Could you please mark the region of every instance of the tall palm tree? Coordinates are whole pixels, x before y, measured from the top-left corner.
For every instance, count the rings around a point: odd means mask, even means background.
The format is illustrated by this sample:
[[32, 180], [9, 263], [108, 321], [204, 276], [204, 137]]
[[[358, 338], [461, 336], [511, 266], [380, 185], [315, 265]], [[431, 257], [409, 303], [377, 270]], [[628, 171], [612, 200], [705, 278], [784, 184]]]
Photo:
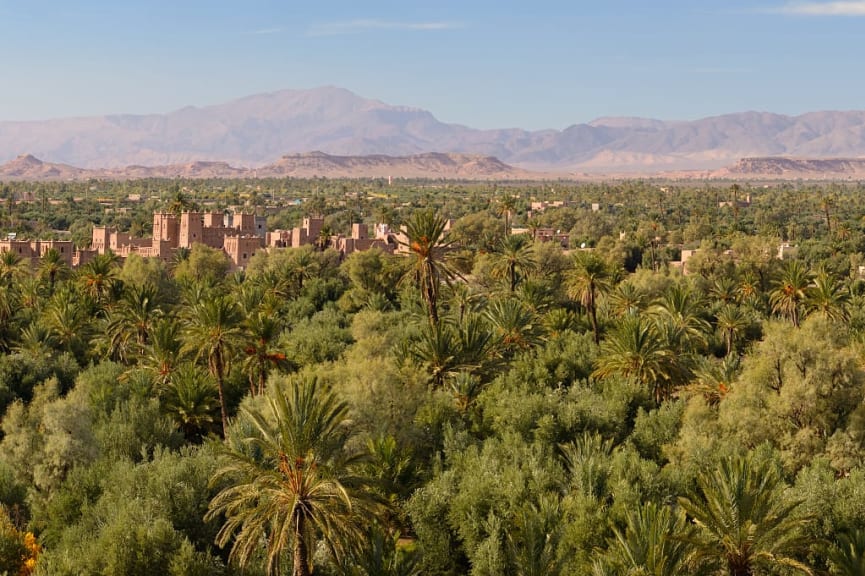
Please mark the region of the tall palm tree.
[[515, 210], [518, 198], [516, 196], [508, 194], [501, 197], [498, 201], [498, 212], [505, 217], [505, 234], [506, 236], [510, 235], [511, 217], [514, 210]]
[[793, 556], [806, 549], [809, 541], [801, 530], [808, 520], [794, 513], [800, 502], [790, 499], [785, 493], [786, 486], [773, 466], [758, 461], [749, 456], [724, 458], [716, 469], [701, 472], [696, 480], [698, 488], [687, 497], [680, 498], [679, 502], [697, 526], [697, 532], [690, 541], [700, 565], [723, 570], [731, 576], [752, 576], [758, 570], [770, 570], [775, 567], [783, 567], [790, 571], [811, 574], [811, 570]]
[[592, 252], [578, 252], [574, 262], [574, 267], [570, 273], [568, 280], [568, 297], [578, 301], [585, 308], [589, 316], [596, 345], [600, 342], [600, 333], [597, 316], [598, 300], [599, 295], [609, 292], [612, 287], [611, 276], [606, 263], [601, 257]]
[[154, 325], [149, 335], [149, 340], [140, 360], [140, 365], [153, 374], [158, 388], [166, 386], [170, 381], [173, 374], [178, 368], [183, 360], [184, 354], [181, 337], [181, 331], [180, 324], [173, 318], [162, 316]]
[[217, 295], [200, 301], [185, 310], [186, 327], [184, 337], [184, 350], [189, 352], [198, 360], [204, 360], [211, 374], [216, 380], [220, 404], [223, 433], [227, 431], [228, 419], [224, 395], [224, 386], [225, 378], [237, 349], [241, 335], [240, 314], [237, 304], [225, 296]]
[[458, 346], [454, 329], [450, 325], [443, 323], [429, 325], [421, 331], [418, 338], [409, 343], [407, 349], [408, 355], [416, 361], [427, 366], [431, 376], [433, 385], [440, 388], [448, 375], [459, 371], [461, 367], [458, 355]]
[[405, 232], [406, 239], [402, 244], [407, 247], [412, 257], [412, 264], [403, 277], [404, 281], [410, 279], [419, 290], [428, 312], [430, 322], [434, 324], [438, 323], [438, 298], [441, 282], [449, 283], [459, 274], [448, 265], [444, 252], [452, 242], [446, 238], [446, 226], [448, 221], [431, 209], [416, 211], [406, 223]]
[[43, 312], [44, 325], [52, 336], [53, 341], [61, 347], [64, 351], [84, 354], [84, 343], [88, 340], [90, 328], [90, 318], [80, 294], [70, 285], [64, 285], [62, 289], [57, 291], [52, 297]]
[[601, 343], [600, 352], [593, 375], [599, 377], [618, 375], [635, 380], [652, 391], [655, 400], [659, 403], [670, 396], [674, 384], [678, 382], [681, 369], [676, 354], [666, 346], [664, 340], [658, 333], [655, 325], [639, 316], [627, 316], [611, 334]]
[[849, 317], [848, 306], [850, 299], [850, 293], [845, 285], [821, 267], [814, 276], [813, 283], [805, 290], [805, 308], [811, 313], [820, 315], [829, 320], [839, 322], [845, 322]]
[[48, 281], [49, 289], [49, 294], [53, 294], [56, 282], [66, 278], [71, 272], [69, 267], [57, 249], [51, 248], [42, 255], [39, 266], [39, 274], [42, 279]]
[[259, 394], [263, 392], [270, 371], [274, 368], [286, 368], [288, 364], [286, 354], [275, 347], [275, 343], [283, 331], [284, 326], [280, 318], [261, 311], [257, 311], [245, 315], [242, 324], [243, 352], [245, 356], [243, 363], [243, 368], [249, 380], [250, 390], [253, 395]]
[[715, 300], [724, 304], [728, 304], [734, 302], [737, 296], [737, 282], [733, 277], [727, 276], [721, 276], [720, 278], [716, 278], [709, 290], [711, 295]]
[[486, 317], [491, 326], [501, 353], [505, 356], [509, 357], [519, 351], [528, 349], [539, 344], [541, 340], [541, 324], [537, 316], [518, 299], [512, 297], [493, 300], [486, 310]]
[[221, 464], [212, 481], [225, 486], [211, 501], [206, 519], [226, 518], [215, 539], [220, 546], [232, 545], [230, 557], [244, 567], [263, 545], [266, 549], [266, 574], [274, 576], [282, 573], [281, 561], [284, 551], [292, 550], [294, 576], [309, 576], [314, 539], [322, 538], [339, 558], [362, 541], [364, 523], [372, 519], [374, 506], [367, 490], [369, 481], [356, 474], [363, 453], [344, 448], [350, 445], [351, 433], [348, 423], [348, 405], [323, 388], [314, 379], [268, 387], [266, 406], [261, 410], [243, 408], [238, 425], [220, 450]]
[[219, 409], [217, 390], [210, 376], [195, 364], [187, 363], [172, 372], [167, 385], [162, 387], [160, 398], [160, 407], [175, 420], [188, 441], [197, 441], [212, 431], [218, 417]]
[[111, 252], [103, 254], [97, 254], [94, 259], [79, 268], [78, 277], [84, 290], [88, 294], [101, 306], [105, 306], [107, 297], [112, 291], [114, 284], [118, 282], [118, 257]]
[[607, 549], [599, 556], [594, 566], [594, 576], [605, 576], [609, 574], [638, 574], [648, 576], [690, 576], [698, 573], [689, 563], [691, 548], [686, 540], [692, 533], [683, 512], [674, 512], [671, 507], [649, 502], [628, 514], [624, 531], [613, 527], [613, 537], [608, 542]]
[[19, 279], [27, 274], [27, 264], [15, 252], [9, 251], [0, 252], [0, 282], [8, 288], [11, 287], [15, 280]]
[[311, 250], [301, 248], [293, 252], [287, 271], [290, 277], [290, 282], [295, 285], [298, 293], [302, 292], [305, 281], [315, 276], [318, 270], [319, 263], [313, 255]]
[[491, 271], [494, 277], [507, 279], [510, 293], [514, 292], [520, 278], [524, 278], [528, 272], [534, 267], [535, 263], [533, 253], [533, 246], [529, 236], [524, 234], [510, 234], [505, 236], [500, 240], [496, 250], [493, 254], [493, 263]]
[[111, 311], [106, 330], [111, 342], [111, 349], [119, 351], [119, 357], [126, 362], [130, 353], [141, 354], [148, 343], [155, 324], [162, 317], [163, 312], [157, 288], [151, 284], [146, 283], [141, 285], [133, 285], [124, 290], [123, 295], [117, 307]]
[[701, 394], [709, 405], [713, 406], [718, 404], [727, 394], [736, 378], [738, 377], [740, 361], [738, 357], [732, 355], [728, 355], [718, 362], [701, 356], [694, 372], [694, 378], [686, 388], [689, 392]]
[[468, 283], [462, 282], [454, 282], [450, 287], [449, 303], [452, 310], [454, 309], [458, 310], [458, 317], [460, 323], [467, 313], [474, 311], [482, 301], [481, 295], [474, 291]]
[[608, 308], [614, 315], [619, 317], [627, 315], [639, 313], [645, 309], [647, 305], [647, 298], [643, 291], [630, 282], [622, 282], [615, 287], [609, 294], [607, 301]]
[[787, 317], [797, 329], [800, 324], [800, 319], [803, 305], [806, 298], [806, 291], [811, 281], [811, 273], [803, 263], [797, 260], [788, 260], [785, 264], [779, 277], [775, 282], [775, 287], [770, 293], [770, 302], [773, 312]]
[[541, 496], [537, 504], [532, 504], [519, 510], [514, 521], [514, 529], [507, 533], [507, 553], [514, 576], [555, 576], [561, 573], [566, 559], [559, 552], [559, 545], [564, 536], [564, 530], [560, 498], [555, 494], [546, 494]]
[[840, 576], [865, 576], [865, 530], [858, 529], [850, 533], [843, 533], [838, 536], [836, 541], [830, 548], [827, 555], [828, 559], [834, 570], [833, 574]]
[[748, 327], [750, 322], [747, 314], [738, 306], [734, 304], [725, 304], [716, 314], [716, 321], [718, 330], [723, 334], [726, 351], [726, 355], [729, 356], [733, 350], [737, 336]]
[[492, 333], [478, 315], [473, 314], [468, 316], [457, 326], [450, 322], [428, 325], [422, 329], [418, 337], [409, 343], [406, 350], [409, 356], [418, 362], [426, 365], [431, 373], [433, 386], [442, 387], [447, 377], [462, 371], [473, 372], [480, 370], [492, 355], [493, 347]]
[[710, 324], [703, 316], [704, 307], [702, 296], [685, 283], [678, 283], [668, 287], [654, 307], [654, 312], [675, 327], [681, 336], [680, 340], [684, 351], [688, 351], [698, 347], [706, 347], [706, 336], [710, 330]]
[[9, 350], [13, 336], [16, 331], [16, 318], [20, 305], [20, 300], [16, 290], [9, 286], [5, 286], [0, 291], [0, 351], [5, 352]]

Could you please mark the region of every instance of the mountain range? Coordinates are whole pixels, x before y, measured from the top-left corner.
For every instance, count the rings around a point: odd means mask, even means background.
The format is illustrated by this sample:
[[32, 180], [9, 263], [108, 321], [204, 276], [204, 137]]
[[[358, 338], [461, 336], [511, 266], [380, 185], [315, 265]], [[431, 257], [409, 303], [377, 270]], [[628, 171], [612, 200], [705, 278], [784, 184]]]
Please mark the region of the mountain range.
[[865, 156], [865, 111], [829, 111], [790, 116], [761, 112], [744, 112], [689, 121], [667, 121], [638, 118], [602, 118], [562, 129], [530, 131], [516, 128], [485, 130], [441, 122], [429, 111], [369, 100], [341, 88], [328, 87], [305, 90], [290, 90], [254, 95], [215, 106], [187, 107], [167, 114], [115, 115], [33, 121], [0, 122], [0, 163], [11, 161], [26, 152], [45, 161], [84, 168], [115, 169], [122, 167], [183, 166], [198, 162], [220, 161], [232, 166], [257, 168], [276, 163], [285, 156], [320, 151], [336, 157], [380, 155], [407, 157], [436, 152], [494, 157], [521, 169], [561, 173], [576, 172], [647, 173], [683, 170], [713, 170], [733, 164], [745, 157], [792, 156], [812, 159]]

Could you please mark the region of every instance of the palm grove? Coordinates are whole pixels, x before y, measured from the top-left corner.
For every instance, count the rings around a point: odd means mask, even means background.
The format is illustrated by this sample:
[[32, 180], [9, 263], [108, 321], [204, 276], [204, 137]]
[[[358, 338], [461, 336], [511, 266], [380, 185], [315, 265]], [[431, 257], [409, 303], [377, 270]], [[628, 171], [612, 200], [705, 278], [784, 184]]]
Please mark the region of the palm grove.
[[[167, 265], [130, 256], [123, 264], [107, 254], [74, 271], [50, 254], [33, 270], [8, 252], [0, 257], [0, 407], [3, 411], [0, 455], [0, 574], [286, 574], [305, 575], [520, 574], [865, 574], [865, 370], [865, 286], [857, 277], [865, 239], [858, 187], [779, 187], [756, 191], [748, 209], [717, 207], [740, 188], [658, 188], [644, 183], [574, 186], [553, 192], [529, 183], [499, 189], [408, 186], [396, 193], [347, 196], [347, 182], [312, 198], [335, 229], [365, 213], [406, 225], [405, 257], [362, 251], [344, 259], [323, 245], [258, 254], [244, 273], [230, 274], [223, 254], [198, 246]], [[505, 233], [515, 224], [556, 227], [594, 248], [566, 255], [556, 246]], [[569, 196], [572, 205], [526, 218], [526, 197], [553, 194]], [[667, 265], [686, 244], [700, 247], [685, 276]], [[798, 244], [798, 258], [779, 260], [774, 255], [782, 238]], [[606, 209], [593, 213], [588, 204], [603, 197]], [[7, 211], [27, 221], [18, 203]], [[448, 232], [444, 215], [459, 217]]]

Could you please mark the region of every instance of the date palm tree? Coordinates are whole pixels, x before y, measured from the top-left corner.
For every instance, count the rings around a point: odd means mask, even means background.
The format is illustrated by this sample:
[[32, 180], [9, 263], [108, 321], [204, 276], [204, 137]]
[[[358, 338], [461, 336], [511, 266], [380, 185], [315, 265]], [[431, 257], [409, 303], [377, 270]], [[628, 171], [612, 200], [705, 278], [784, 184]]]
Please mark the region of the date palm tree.
[[174, 318], [162, 317], [154, 325], [146, 348], [140, 359], [140, 365], [153, 374], [158, 388], [166, 386], [170, 381], [173, 374], [180, 366], [184, 356], [180, 325]]
[[11, 288], [14, 282], [28, 274], [26, 263], [15, 252], [9, 251], [4, 251], [0, 253], [0, 282], [7, 288]]
[[412, 281], [419, 290], [428, 312], [430, 322], [434, 324], [439, 322], [438, 299], [441, 282], [449, 283], [459, 274], [448, 265], [444, 252], [452, 242], [446, 238], [446, 220], [434, 211], [429, 209], [416, 211], [406, 223], [405, 232], [406, 240], [401, 243], [407, 247], [412, 257], [412, 264], [403, 277], [403, 281]]
[[289, 282], [296, 287], [297, 293], [300, 293], [303, 289], [305, 281], [314, 277], [318, 273], [319, 263], [314, 256], [312, 251], [303, 247], [293, 252], [287, 270], [288, 274], [290, 278]]
[[664, 340], [656, 329], [654, 324], [638, 316], [626, 316], [615, 330], [601, 343], [600, 352], [593, 375], [599, 377], [618, 375], [635, 380], [652, 391], [655, 400], [659, 403], [670, 396], [674, 384], [681, 370], [675, 353], [666, 346]]
[[117, 351], [121, 359], [126, 361], [130, 353], [141, 354], [148, 343], [155, 324], [162, 317], [163, 313], [157, 289], [151, 284], [146, 283], [141, 285], [132, 285], [125, 290], [119, 303], [110, 313], [106, 331], [111, 343], [111, 350]]
[[733, 350], [737, 336], [749, 326], [749, 319], [747, 314], [738, 306], [734, 304], [725, 304], [716, 314], [716, 321], [718, 329], [723, 335], [726, 351], [726, 355], [729, 356]]
[[510, 234], [505, 236], [500, 240], [496, 250], [493, 254], [493, 263], [491, 271], [494, 277], [507, 279], [510, 293], [516, 290], [517, 282], [526, 275], [534, 266], [533, 246], [528, 235], [522, 234]]
[[619, 317], [638, 313], [646, 309], [647, 303], [647, 297], [641, 289], [629, 282], [622, 282], [613, 289], [609, 294], [607, 301], [608, 308], [614, 315]]
[[241, 334], [239, 310], [235, 302], [223, 295], [213, 295], [210, 297], [199, 301], [188, 308], [185, 312], [186, 327], [184, 335], [184, 350], [190, 353], [198, 360], [204, 360], [211, 374], [216, 380], [220, 404], [223, 433], [227, 431], [228, 419], [224, 395], [224, 382], [237, 348]]
[[819, 269], [813, 278], [813, 282], [805, 291], [805, 307], [811, 314], [818, 314], [831, 321], [844, 322], [849, 318], [848, 306], [850, 299], [850, 293], [846, 286], [824, 269]]
[[339, 559], [363, 541], [363, 524], [374, 518], [375, 505], [367, 489], [370, 481], [357, 474], [363, 452], [349, 450], [352, 434], [348, 425], [348, 406], [312, 379], [270, 386], [266, 395], [267, 403], [262, 409], [242, 408], [238, 422], [219, 452], [221, 463], [213, 479], [213, 484], [225, 486], [212, 499], [206, 519], [226, 518], [216, 537], [218, 546], [231, 546], [230, 558], [243, 567], [264, 547], [266, 554], [266, 573], [271, 576], [283, 573], [281, 563], [284, 552], [291, 552], [294, 576], [311, 575], [310, 561], [315, 539], [321, 538]]
[[197, 441], [212, 431], [219, 414], [219, 402], [216, 388], [210, 376], [199, 367], [188, 362], [172, 372], [167, 385], [162, 387], [160, 402], [161, 409], [173, 418], [189, 441]]
[[529, 349], [541, 343], [542, 328], [540, 319], [518, 299], [512, 297], [494, 300], [490, 303], [486, 311], [486, 317], [491, 327], [501, 354], [509, 358], [520, 351]]
[[865, 530], [859, 529], [849, 533], [843, 533], [838, 536], [836, 541], [829, 549], [827, 557], [834, 570], [833, 574], [840, 576], [865, 576]]
[[498, 212], [505, 217], [505, 234], [506, 236], [510, 235], [511, 223], [511, 217], [516, 207], [518, 198], [513, 195], [508, 194], [501, 197], [498, 201]]
[[686, 388], [687, 392], [701, 394], [708, 405], [715, 406], [726, 396], [739, 373], [740, 361], [738, 357], [733, 355], [728, 355], [719, 361], [703, 357], [699, 359], [694, 371], [694, 378]]
[[710, 329], [710, 324], [703, 316], [704, 307], [702, 298], [694, 289], [683, 283], [678, 283], [668, 287], [654, 307], [654, 312], [673, 327], [680, 335], [679, 339], [683, 352], [699, 347], [705, 347], [707, 341], [706, 337]]
[[775, 287], [770, 293], [770, 303], [772, 307], [772, 311], [788, 318], [797, 329], [800, 325], [800, 321], [803, 305], [806, 298], [806, 293], [811, 281], [811, 274], [805, 265], [797, 260], [788, 260], [785, 264], [779, 277], [775, 282]]
[[49, 294], [53, 294], [57, 281], [67, 278], [71, 271], [69, 267], [57, 249], [51, 248], [42, 255], [39, 266], [39, 277], [48, 282], [49, 290]]
[[713, 299], [723, 304], [729, 304], [736, 301], [737, 295], [737, 282], [733, 277], [727, 276], [723, 276], [719, 278], [716, 278], [709, 290], [709, 291]]
[[243, 363], [243, 369], [249, 379], [250, 391], [254, 395], [263, 393], [268, 376], [273, 368], [286, 368], [288, 364], [286, 354], [275, 347], [275, 343], [283, 331], [284, 326], [279, 317], [267, 314], [261, 310], [246, 315], [242, 323], [243, 352], [245, 356]]
[[613, 536], [608, 542], [607, 548], [597, 559], [594, 566], [594, 576], [603, 576], [615, 574], [639, 574], [649, 576], [691, 576], [699, 573], [690, 564], [691, 549], [687, 541], [693, 530], [688, 524], [684, 514], [680, 511], [675, 513], [671, 507], [650, 502], [627, 514], [625, 530], [613, 528]]
[[118, 257], [111, 252], [103, 254], [98, 254], [89, 262], [80, 267], [78, 273], [78, 278], [85, 292], [91, 296], [100, 306], [104, 306], [109, 295], [118, 281]]
[[607, 293], [612, 289], [611, 276], [607, 266], [603, 259], [592, 252], [579, 252], [574, 261], [574, 267], [571, 271], [568, 280], [568, 296], [577, 301], [586, 309], [591, 323], [594, 339], [597, 345], [600, 341], [600, 331], [597, 317], [598, 299], [599, 295]]
[[84, 346], [88, 339], [90, 331], [90, 318], [81, 294], [71, 285], [64, 285], [50, 299], [43, 312], [44, 326], [48, 329], [53, 341], [62, 349], [68, 352], [84, 354]]
[[723, 459], [716, 469], [701, 472], [697, 479], [697, 489], [688, 496], [679, 499], [680, 504], [698, 528], [694, 537], [689, 539], [699, 565], [722, 570], [731, 576], [751, 576], [759, 571], [782, 567], [792, 572], [811, 574], [811, 569], [793, 556], [807, 549], [808, 539], [801, 530], [808, 520], [793, 513], [800, 504], [785, 494], [786, 486], [773, 466], [756, 460], [750, 456], [737, 456]]
[[517, 512], [514, 521], [514, 528], [507, 533], [506, 540], [507, 546], [506, 551], [514, 576], [556, 576], [562, 573], [565, 561], [564, 557], [558, 553], [560, 543], [564, 537], [564, 527], [561, 521], [562, 513], [560, 498], [555, 494], [545, 494], [540, 496], [539, 503], [526, 506]]

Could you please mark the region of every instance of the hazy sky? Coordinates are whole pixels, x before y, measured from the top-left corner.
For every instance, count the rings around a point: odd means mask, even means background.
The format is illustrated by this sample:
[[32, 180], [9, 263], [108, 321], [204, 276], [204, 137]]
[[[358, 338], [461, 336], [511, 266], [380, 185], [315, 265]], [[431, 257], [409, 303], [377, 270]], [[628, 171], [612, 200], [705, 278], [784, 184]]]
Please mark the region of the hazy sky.
[[813, 110], [865, 108], [865, 1], [811, 2], [716, 0], [521, 0], [405, 0], [395, 1], [361, 0], [138, 0], [0, 0], [0, 121], [96, 114], [166, 112], [187, 105], [203, 106], [258, 92], [332, 85], [344, 87], [366, 97], [428, 109], [441, 120], [481, 127], [561, 128], [601, 116], [645, 116], [666, 119], [687, 119], [751, 109], [794, 114]]

